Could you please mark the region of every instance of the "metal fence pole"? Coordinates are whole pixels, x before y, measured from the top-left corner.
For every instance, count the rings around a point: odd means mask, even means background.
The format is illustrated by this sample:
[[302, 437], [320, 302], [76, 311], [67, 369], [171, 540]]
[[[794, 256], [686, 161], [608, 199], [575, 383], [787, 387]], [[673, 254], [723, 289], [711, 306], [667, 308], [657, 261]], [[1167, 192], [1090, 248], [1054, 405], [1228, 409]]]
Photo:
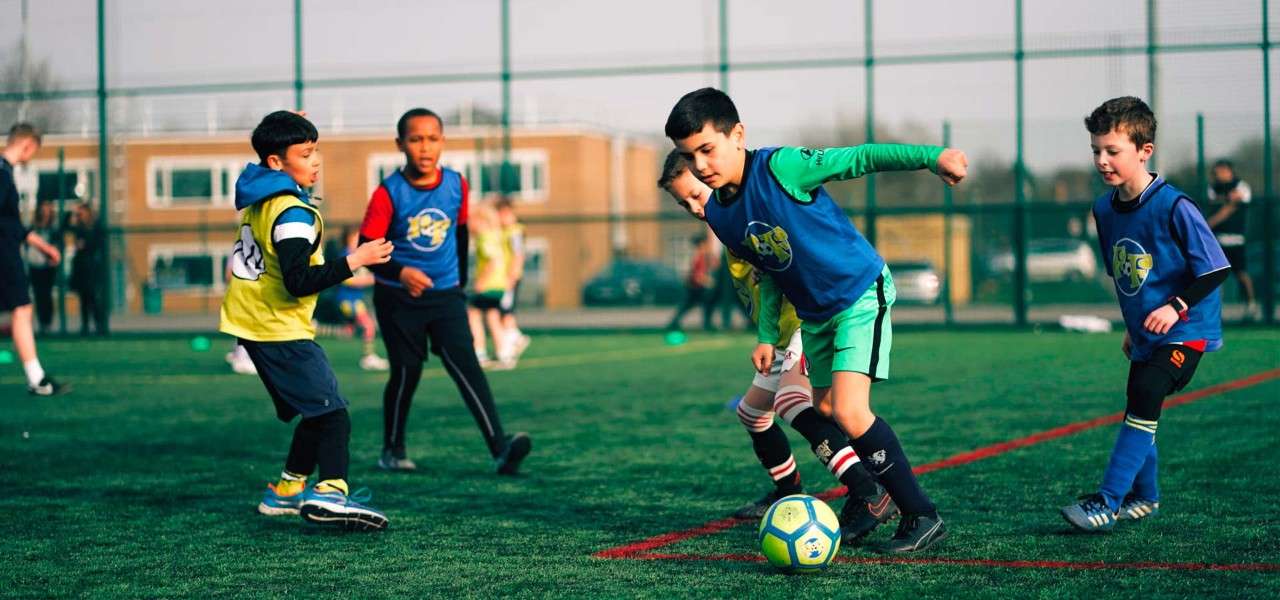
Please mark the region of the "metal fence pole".
[[501, 194], [511, 193], [507, 175], [509, 168], [511, 145], [511, 84], [512, 76], [510, 51], [511, 43], [510, 20], [510, 0], [501, 0], [500, 22], [501, 70], [501, 119], [502, 153], [498, 176], [498, 188]]
[[99, 300], [103, 322], [99, 324], [103, 332], [109, 331], [110, 316], [112, 308], [112, 282], [110, 230], [110, 185], [109, 166], [108, 96], [106, 74], [105, 0], [97, 0], [97, 98], [99, 131], [98, 154], [99, 171], [98, 176], [99, 209], [103, 234], [106, 238], [103, 243], [100, 258], [101, 264], [97, 265], [98, 276], [102, 278], [103, 283]]
[[[865, 54], [864, 63], [865, 85], [865, 115], [866, 143], [870, 144], [875, 143], [874, 76], [873, 10], [873, 0], [864, 0], [864, 32]], [[869, 174], [865, 177], [866, 183], [866, 195], [865, 218], [863, 231], [868, 242], [874, 247], [877, 242], [876, 216], [877, 210], [876, 178], [874, 174]]]
[[1264, 273], [1262, 278], [1260, 291], [1255, 290], [1256, 294], [1261, 296], [1261, 301], [1265, 323], [1271, 324], [1275, 323], [1275, 239], [1276, 235], [1274, 214], [1275, 194], [1273, 172], [1273, 149], [1271, 103], [1270, 56], [1271, 43], [1269, 37], [1268, 0], [1262, 0], [1262, 41], [1261, 45], [1263, 73], [1263, 112], [1264, 116], [1263, 153], [1264, 198], [1262, 204], [1264, 226], [1263, 231], [1263, 263]]
[[[65, 212], [65, 201], [67, 194], [65, 178], [65, 147], [58, 147], [58, 166], [57, 170], [58, 184], [57, 208], [54, 226], [55, 240], [46, 240], [56, 247], [61, 255], [65, 257], [64, 236], [61, 226], [61, 220]], [[58, 302], [59, 326], [60, 334], [66, 335], [67, 331], [66, 296], [66, 263], [64, 259], [58, 263], [55, 280], [59, 293]]]
[[1014, 169], [1014, 221], [1013, 225], [1014, 257], [1013, 289], [1014, 297], [1014, 321], [1019, 326], [1025, 326], [1028, 322], [1027, 238], [1028, 220], [1025, 191], [1024, 142], [1025, 130], [1023, 28], [1023, 0], [1015, 0], [1015, 82], [1016, 110], [1015, 119], [1016, 153]]
[[1197, 187], [1195, 193], [1190, 195], [1194, 198], [1199, 198], [1206, 193], [1208, 184], [1207, 175], [1205, 141], [1204, 118], [1203, 113], [1197, 113], [1195, 118], [1196, 142], [1196, 182]]
[[[1156, 0], [1147, 0], [1146, 30], [1147, 42], [1146, 50], [1147, 66], [1147, 102], [1152, 111], [1157, 111], [1157, 83], [1156, 42]], [[1152, 155], [1148, 162], [1148, 168], [1153, 171], [1157, 170], [1157, 155]]]
[[729, 93], [729, 77], [730, 73], [728, 39], [728, 4], [727, 0], [720, 0], [719, 5], [719, 14], [718, 18], [719, 34], [718, 48], [719, 52], [719, 66], [718, 64], [720, 90], [727, 94]]
[[[944, 227], [943, 242], [944, 246], [943, 259], [943, 268], [942, 297], [944, 312], [944, 321], [947, 326], [954, 323], [953, 307], [951, 295], [953, 267], [952, 245], [953, 228], [953, 189], [944, 183], [942, 187], [943, 193]], [[951, 128], [949, 120], [944, 120], [942, 128], [942, 147], [951, 147]]]
[[302, 30], [302, 0], [295, 0], [293, 14], [294, 36], [294, 73], [293, 84], [295, 96], [294, 106], [295, 110], [304, 110], [304, 76]]

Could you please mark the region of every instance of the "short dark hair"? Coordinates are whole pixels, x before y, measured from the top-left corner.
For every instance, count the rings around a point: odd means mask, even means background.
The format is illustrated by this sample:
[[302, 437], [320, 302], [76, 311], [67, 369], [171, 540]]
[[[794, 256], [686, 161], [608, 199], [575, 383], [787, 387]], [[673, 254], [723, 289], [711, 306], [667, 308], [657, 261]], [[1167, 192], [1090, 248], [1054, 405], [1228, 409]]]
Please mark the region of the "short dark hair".
[[683, 171], [689, 169], [688, 161], [682, 156], [678, 150], [674, 149], [668, 153], [665, 159], [661, 174], [657, 181], [658, 187], [664, 190], [668, 190], [674, 181], [680, 176]]
[[1235, 169], [1234, 164], [1230, 159], [1222, 158], [1217, 160], [1213, 164], [1213, 168], [1225, 167], [1229, 169], [1234, 173]]
[[1156, 134], [1157, 122], [1154, 113], [1146, 103], [1137, 97], [1125, 96], [1107, 100], [1083, 120], [1087, 129], [1092, 135], [1104, 135], [1112, 131], [1127, 133], [1131, 141], [1139, 148], [1148, 143], [1154, 143]]
[[443, 130], [443, 121], [439, 115], [433, 111], [425, 108], [417, 107], [406, 111], [399, 119], [397, 123], [397, 139], [402, 139], [405, 135], [410, 120], [419, 117], [430, 117], [435, 118]]
[[315, 126], [304, 117], [292, 111], [280, 110], [266, 115], [253, 131], [251, 137], [251, 143], [260, 160], [265, 163], [268, 156], [275, 155], [283, 157], [289, 147], [293, 145], [318, 141], [318, 132]]
[[671, 111], [665, 126], [666, 137], [676, 140], [684, 139], [702, 130], [708, 122], [718, 131], [727, 135], [740, 121], [736, 107], [727, 94], [715, 88], [707, 87], [693, 91], [681, 97]]
[[13, 125], [8, 132], [7, 143], [11, 144], [20, 139], [25, 138], [33, 138], [38, 145], [42, 143], [42, 135], [39, 129], [30, 123], [24, 122], [18, 122]]
[[505, 210], [514, 210], [514, 202], [509, 196], [500, 196], [494, 203], [495, 209], [500, 211]]

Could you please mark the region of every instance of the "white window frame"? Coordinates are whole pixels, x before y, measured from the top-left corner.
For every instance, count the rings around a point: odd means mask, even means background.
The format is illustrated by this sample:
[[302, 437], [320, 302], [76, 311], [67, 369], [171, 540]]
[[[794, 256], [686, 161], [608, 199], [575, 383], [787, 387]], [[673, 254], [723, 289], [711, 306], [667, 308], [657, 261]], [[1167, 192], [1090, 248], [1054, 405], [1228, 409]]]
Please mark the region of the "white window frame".
[[[58, 169], [58, 159], [38, 159], [30, 161], [27, 165], [15, 169], [15, 185], [19, 191], [20, 201], [20, 210], [27, 214], [33, 214], [38, 193], [39, 175], [43, 173], [56, 173]], [[94, 180], [95, 186], [100, 184], [97, 174], [97, 159], [89, 158], [81, 159], [66, 159], [63, 163], [63, 172], [76, 173], [79, 184], [85, 184], [90, 173], [94, 174]], [[69, 202], [75, 202], [84, 197], [72, 189], [72, 197], [65, 199]]]
[[[221, 155], [217, 156], [177, 157], [152, 157], [147, 160], [146, 171], [147, 206], [153, 209], [180, 210], [234, 207], [235, 188], [234, 183], [246, 163], [255, 162], [254, 157]], [[187, 170], [208, 169], [212, 182], [212, 196], [207, 203], [197, 203], [191, 200], [175, 204], [172, 195], [172, 173], [174, 169]], [[161, 180], [165, 181], [165, 195], [157, 195], [157, 183]], [[223, 186], [223, 172], [225, 172], [227, 185]]]
[[[543, 148], [511, 149], [510, 161], [520, 167], [521, 191], [508, 195], [514, 200], [527, 203], [545, 203], [549, 197], [550, 179], [549, 153]], [[451, 150], [443, 152], [440, 158], [440, 164], [461, 173], [469, 183], [470, 200], [497, 197], [500, 192], [483, 189], [482, 166], [486, 163], [501, 162], [501, 153], [496, 151]], [[370, 195], [382, 181], [378, 176], [380, 170], [387, 174], [404, 166], [404, 158], [401, 152], [370, 153], [367, 160], [367, 185]], [[541, 188], [532, 189], [534, 165], [540, 166], [542, 171]]]
[[165, 293], [184, 294], [204, 294], [224, 291], [226, 287], [225, 263], [232, 251], [229, 245], [217, 246], [210, 244], [188, 243], [159, 243], [148, 246], [147, 257], [147, 281], [156, 281], [155, 266], [157, 260], [163, 258], [208, 256], [212, 262], [213, 284], [208, 286], [195, 285], [182, 288], [165, 288]]

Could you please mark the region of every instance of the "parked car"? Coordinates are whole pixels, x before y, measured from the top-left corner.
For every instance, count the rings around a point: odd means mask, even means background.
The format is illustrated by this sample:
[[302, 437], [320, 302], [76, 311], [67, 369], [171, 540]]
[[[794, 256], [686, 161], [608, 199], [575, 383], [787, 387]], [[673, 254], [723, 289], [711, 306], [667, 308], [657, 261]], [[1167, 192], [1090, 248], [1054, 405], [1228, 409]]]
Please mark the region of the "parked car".
[[936, 304], [941, 300], [942, 286], [941, 278], [933, 266], [929, 261], [917, 261], [913, 262], [890, 263], [889, 267], [897, 293], [897, 302], [915, 304]]
[[678, 303], [684, 294], [684, 284], [675, 270], [661, 263], [626, 259], [620, 259], [613, 262], [587, 282], [583, 289], [583, 304], [590, 306], [615, 305], [670, 304]]
[[[1096, 277], [1098, 265], [1092, 243], [1083, 240], [1067, 238], [1049, 238], [1030, 241], [1028, 245], [1027, 268], [1029, 282], [1087, 281]], [[1012, 251], [1006, 251], [991, 257], [988, 267], [993, 275], [1004, 277], [1012, 276], [1014, 264], [1014, 256]]]

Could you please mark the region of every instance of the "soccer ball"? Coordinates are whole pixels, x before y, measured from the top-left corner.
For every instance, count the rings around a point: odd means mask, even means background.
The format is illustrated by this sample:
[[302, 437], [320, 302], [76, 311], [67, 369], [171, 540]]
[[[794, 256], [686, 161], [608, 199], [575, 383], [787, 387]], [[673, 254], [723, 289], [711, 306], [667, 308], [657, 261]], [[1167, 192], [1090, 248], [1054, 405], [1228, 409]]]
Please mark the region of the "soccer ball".
[[782, 570], [800, 572], [821, 570], [828, 566], [838, 553], [841, 536], [840, 526], [836, 515], [826, 503], [812, 496], [797, 494], [781, 498], [769, 508], [762, 520], [759, 529], [759, 540], [763, 554], [770, 564]]

